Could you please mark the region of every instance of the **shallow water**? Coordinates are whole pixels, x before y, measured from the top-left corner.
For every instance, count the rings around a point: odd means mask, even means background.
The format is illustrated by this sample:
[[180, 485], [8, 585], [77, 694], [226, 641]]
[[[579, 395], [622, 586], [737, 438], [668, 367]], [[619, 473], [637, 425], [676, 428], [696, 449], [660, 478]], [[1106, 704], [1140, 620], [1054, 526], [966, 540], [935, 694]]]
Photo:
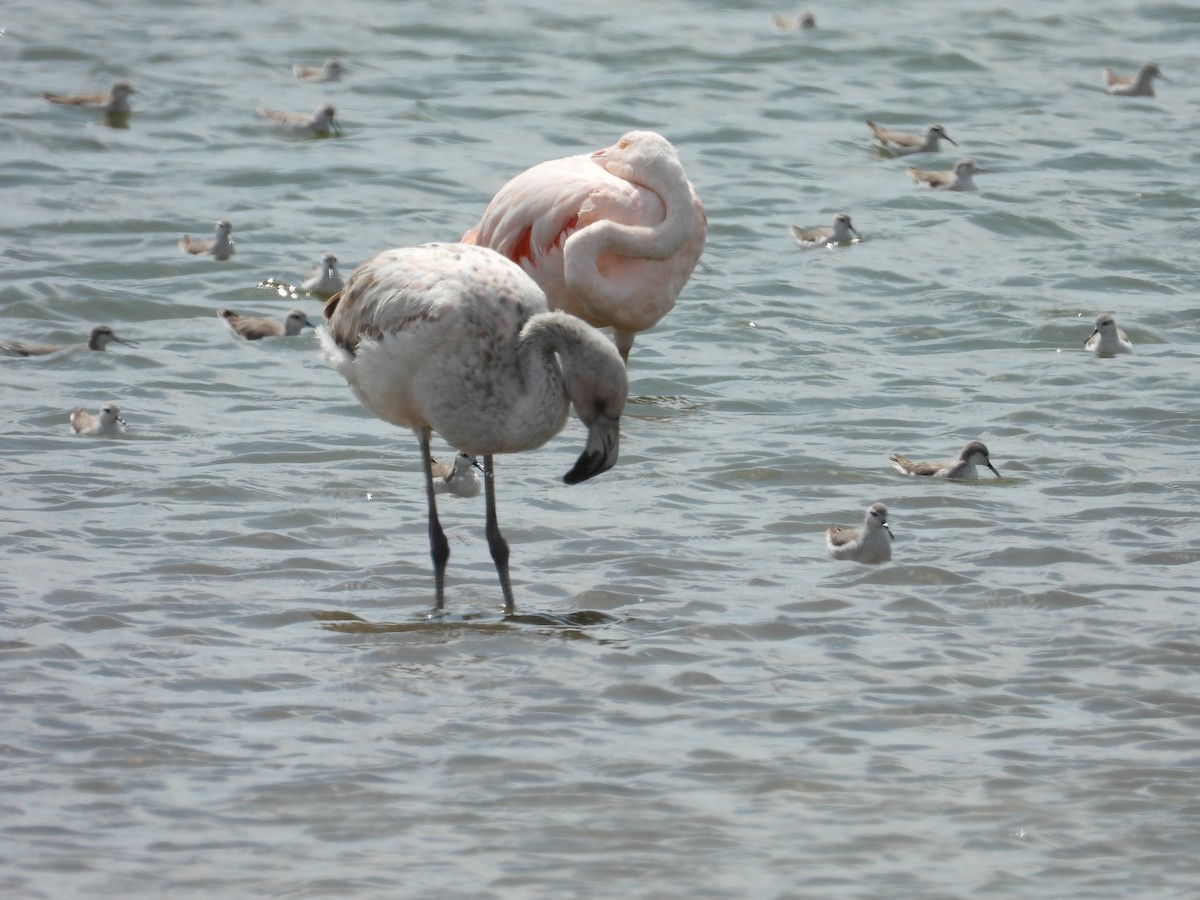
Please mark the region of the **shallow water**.
[[[543, 2], [230, 6], [66, 3], [6, 5], [0, 27], [3, 338], [71, 342], [104, 321], [139, 347], [0, 362], [9, 435], [0, 447], [0, 675], [4, 708], [0, 892], [13, 896], [1189, 897], [1200, 875], [1200, 681], [1197, 353], [1197, 10], [1182, 4], [1080, 3], [959, 13], [953, 4], [816, 6], [817, 30], [772, 34], [765, 5], [609, 3], [603, 10]], [[296, 284], [329, 248], [346, 271], [385, 247], [458, 237], [507, 177], [538, 161], [606, 145], [635, 126], [657, 129], [674, 141], [711, 219], [706, 257], [670, 316], [636, 342], [618, 467], [577, 488], [560, 483], [583, 442], [578, 422], [541, 450], [498, 461], [500, 517], [511, 546], [519, 616], [503, 619], [478, 500], [442, 499], [452, 551], [446, 617], [435, 620], [415, 441], [363, 412], [311, 338], [239, 344], [224, 331], [216, 307], [281, 317], [294, 305], [316, 316], [321, 303], [261, 284]], [[822, 531], [832, 521], [857, 525], [872, 500], [889, 504], [896, 538], [893, 563], [868, 568], [825, 559]], [[985, 440], [1003, 477], [962, 484], [903, 479], [886, 457], [949, 458], [969, 439]], [[121, 76], [138, 88], [128, 129], [40, 100], [39, 91], [99, 89]], [[874, 156], [864, 118], [914, 130], [941, 121], [960, 148], [901, 161]], [[253, 112], [258, 104], [305, 112], [335, 103], [345, 136], [301, 142], [274, 134]], [[1153, 100], [1104, 97], [1100, 67], [1128, 70], [1153, 57], [1171, 79]], [[976, 195], [921, 192], [903, 167], [948, 168], [960, 154], [981, 163]], [[865, 241], [836, 251], [800, 251], [786, 226], [827, 224], [846, 209]], [[119, 400], [131, 432], [115, 440], [71, 437], [68, 412]], [[1136, 345], [1133, 357], [1097, 360], [1081, 348], [1099, 311], [1113, 311]], [[231, 219], [239, 254], [226, 263], [180, 255], [174, 241]], [[339, 84], [297, 85], [289, 65], [338, 55], [352, 68]]]

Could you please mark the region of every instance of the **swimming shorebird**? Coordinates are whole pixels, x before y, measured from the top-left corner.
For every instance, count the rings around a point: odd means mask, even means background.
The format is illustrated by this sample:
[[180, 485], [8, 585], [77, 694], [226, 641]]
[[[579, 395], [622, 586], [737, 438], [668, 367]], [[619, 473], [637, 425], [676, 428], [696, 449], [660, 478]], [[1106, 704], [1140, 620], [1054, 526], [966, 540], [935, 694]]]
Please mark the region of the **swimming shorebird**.
[[68, 95], [50, 92], [43, 92], [42, 97], [51, 103], [99, 110], [112, 115], [128, 115], [131, 111], [129, 96], [137, 92], [128, 81], [119, 81], [114, 84], [109, 92], [98, 92], [75, 95]]
[[88, 341], [84, 343], [57, 345], [27, 343], [8, 340], [0, 340], [0, 352], [10, 356], [28, 357], [46, 355], [66, 350], [78, 350], [105, 351], [109, 343], [115, 342], [131, 346], [137, 346], [137, 342], [125, 339], [116, 335], [109, 325], [97, 325], [91, 331]]
[[1152, 82], [1157, 77], [1169, 82], [1170, 80], [1164, 76], [1155, 62], [1147, 62], [1141, 66], [1135, 76], [1131, 77], [1121, 76], [1110, 68], [1104, 68], [1103, 72], [1105, 77], [1106, 93], [1119, 96], [1135, 96], [1154, 97], [1155, 93]]
[[992, 471], [997, 478], [1002, 477], [991, 463], [988, 448], [981, 441], [972, 441], [963, 446], [956, 459], [947, 461], [921, 462], [915, 463], [899, 453], [888, 458], [894, 468], [902, 474], [914, 476], [928, 476], [938, 478], [973, 480], [978, 478], [977, 464], [982, 464]]
[[332, 133], [340, 135], [342, 133], [339, 125], [335, 120], [336, 111], [332, 104], [325, 104], [317, 109], [312, 115], [290, 113], [259, 106], [257, 112], [282, 131], [295, 135], [312, 136], [324, 136]]
[[320, 266], [313, 270], [302, 284], [302, 289], [310, 293], [320, 295], [327, 298], [341, 289], [344, 284], [344, 280], [337, 268], [337, 256], [331, 252], [324, 252]]
[[447, 493], [466, 498], [478, 496], [481, 490], [481, 483], [477, 472], [484, 469], [472, 455], [459, 451], [452, 463], [442, 463], [431, 457], [430, 461], [433, 477], [433, 489], [435, 494]]
[[842, 212], [835, 215], [833, 227], [822, 226], [809, 228], [801, 228], [794, 225], [788, 227], [795, 241], [803, 247], [810, 248], [823, 246], [830, 247], [858, 241], [862, 239], [852, 225], [851, 218], [848, 213]]
[[810, 11], [805, 10], [795, 14], [785, 14], [771, 13], [768, 17], [769, 26], [776, 31], [783, 32], [798, 31], [816, 27], [816, 20], [814, 14]]
[[127, 424], [120, 414], [120, 408], [116, 402], [108, 402], [101, 407], [98, 415], [94, 415], [87, 412], [81, 407], [76, 407], [69, 418], [71, 429], [74, 434], [91, 436], [119, 434], [127, 432]]
[[941, 124], [931, 124], [924, 136], [905, 132], [886, 129], [870, 120], [865, 120], [880, 144], [880, 148], [894, 156], [903, 156], [931, 152], [939, 152], [939, 141], [944, 139], [957, 146], [956, 142], [950, 138]]
[[325, 59], [323, 64], [319, 66], [309, 66], [298, 64], [292, 66], [294, 76], [298, 81], [306, 83], [322, 83], [338, 81], [343, 73], [348, 70], [338, 58]]
[[836, 560], [848, 560], [870, 564], [886, 562], [891, 559], [891, 546], [893, 538], [888, 522], [888, 509], [883, 503], [875, 502], [867, 510], [863, 528], [848, 528], [832, 524], [826, 531], [826, 543], [830, 557]]
[[294, 309], [289, 312], [283, 322], [263, 318], [245, 317], [229, 309], [222, 307], [217, 309], [217, 315], [222, 318], [232, 333], [247, 340], [258, 340], [266, 337], [291, 336], [298, 336], [304, 327], [317, 327], [302, 310]]
[[1099, 314], [1095, 322], [1094, 330], [1084, 342], [1084, 348], [1101, 356], [1112, 356], [1120, 354], [1132, 354], [1133, 346], [1126, 333], [1116, 325], [1114, 316], [1110, 313]]
[[548, 312], [545, 294], [519, 266], [486, 247], [457, 244], [428, 244], [385, 251], [359, 266], [325, 307], [326, 325], [317, 331], [327, 359], [344, 377], [366, 409], [387, 422], [413, 430], [418, 440], [425, 479], [431, 557], [434, 565], [437, 609], [443, 609], [445, 573], [450, 551], [437, 515], [429, 446], [433, 431], [463, 452], [483, 457], [487, 539], [503, 592], [506, 614], [515, 610], [508, 563], [509, 551], [497, 521], [493, 455], [531, 450], [546, 443], [565, 426], [570, 405], [589, 432], [586, 447], [563, 481], [575, 485], [610, 469], [618, 459], [619, 423], [629, 386], [622, 358], [612, 343], [580, 319], [561, 311]]
[[973, 191], [977, 189], [973, 179], [973, 175], [982, 171], [973, 159], [967, 158], [958, 161], [953, 170], [932, 171], [920, 169], [915, 167], [908, 167], [907, 171], [913, 181], [919, 184], [924, 184], [934, 190], [955, 191]]
[[210, 255], [219, 260], [226, 260], [236, 253], [234, 243], [231, 238], [232, 224], [226, 220], [221, 220], [216, 223], [213, 239], [205, 240], [193, 240], [188, 234], [184, 234], [181, 240], [177, 242], [177, 246], [185, 253], [193, 255]]

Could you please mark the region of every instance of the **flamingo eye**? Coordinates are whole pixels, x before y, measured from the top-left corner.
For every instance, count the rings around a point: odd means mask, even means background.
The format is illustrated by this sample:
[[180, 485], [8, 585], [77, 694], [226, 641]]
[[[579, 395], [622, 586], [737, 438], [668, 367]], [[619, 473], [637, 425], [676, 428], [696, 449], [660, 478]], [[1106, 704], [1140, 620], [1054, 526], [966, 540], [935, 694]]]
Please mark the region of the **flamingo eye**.
[[628, 148], [628, 140], [623, 139], [618, 142], [618, 148], [622, 150]]

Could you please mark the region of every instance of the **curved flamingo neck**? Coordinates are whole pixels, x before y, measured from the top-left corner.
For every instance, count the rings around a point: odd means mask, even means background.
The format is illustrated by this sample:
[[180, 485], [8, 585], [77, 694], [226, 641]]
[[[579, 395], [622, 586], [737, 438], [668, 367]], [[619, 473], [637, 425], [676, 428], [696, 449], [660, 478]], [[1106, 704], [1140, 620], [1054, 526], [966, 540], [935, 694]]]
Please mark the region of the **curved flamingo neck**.
[[[592, 314], [599, 316], [598, 324], [617, 324], [609, 320], [612, 311], [640, 301], [657, 301], [662, 306], [662, 298], [645, 297], [646, 285], [620, 278], [621, 268], [601, 270], [601, 257], [607, 254], [634, 259], [667, 260], [679, 251], [691, 237], [695, 227], [695, 205], [690, 185], [677, 159], [662, 159], [637, 183], [656, 194], [663, 204], [664, 214], [662, 221], [652, 226], [623, 224], [607, 219], [595, 222], [572, 234], [563, 245], [563, 277], [567, 287]], [[618, 327], [618, 342], [622, 357], [627, 358], [633, 334]], [[675, 299], [672, 295], [654, 320], [669, 310]]]
[[630, 178], [625, 179], [655, 193], [662, 201], [665, 213], [662, 221], [654, 226], [628, 225], [606, 219], [596, 222], [572, 235], [570, 241], [576, 251], [586, 247], [588, 256], [598, 257], [600, 253], [607, 252], [634, 258], [667, 259], [680, 248], [692, 233], [694, 221], [694, 207], [691, 189], [682, 167], [676, 159], [660, 159], [650, 171], [640, 179]]

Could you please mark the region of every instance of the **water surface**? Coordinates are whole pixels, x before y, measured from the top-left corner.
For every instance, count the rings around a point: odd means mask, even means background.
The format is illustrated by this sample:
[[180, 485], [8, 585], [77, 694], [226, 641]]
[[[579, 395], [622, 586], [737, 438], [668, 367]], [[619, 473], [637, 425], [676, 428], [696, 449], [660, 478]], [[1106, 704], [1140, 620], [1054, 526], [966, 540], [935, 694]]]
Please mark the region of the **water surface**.
[[[0, 889], [5, 896], [818, 897], [1190, 897], [1200, 876], [1200, 748], [1197, 465], [1197, 129], [1200, 14], [1185, 4], [1080, 3], [964, 10], [948, 3], [816, 5], [817, 30], [775, 35], [764, 5], [377, 2], [204, 5], [27, 1], [6, 5], [0, 27], [3, 338], [71, 342], [104, 321], [141, 346], [34, 360], [0, 358], [7, 436], [0, 448], [0, 645], [4, 711]], [[214, 310], [276, 315], [321, 303], [260, 284], [296, 284], [329, 248], [347, 270], [387, 247], [458, 237], [508, 177], [541, 160], [606, 146], [630, 128], [654, 128], [673, 140], [710, 216], [709, 247], [674, 312], [635, 344], [620, 463], [603, 477], [570, 489], [560, 482], [584, 440], [578, 422], [541, 450], [498, 461], [500, 502], [520, 616], [506, 621], [483, 533], [482, 500], [444, 500], [451, 551], [447, 617], [433, 620], [423, 495], [413, 437], [365, 415], [311, 339], [236, 343]], [[821, 532], [832, 521], [854, 525], [877, 499], [892, 508], [894, 562], [867, 568], [826, 560]], [[982, 438], [1004, 478], [961, 484], [903, 479], [887, 467], [889, 453], [941, 459]], [[122, 76], [139, 89], [128, 129], [43, 102], [38, 93], [102, 88]], [[874, 156], [864, 118], [915, 131], [940, 121], [960, 147], [902, 162]], [[297, 142], [274, 133], [253, 113], [257, 104], [306, 112], [334, 102], [345, 136]], [[977, 195], [918, 191], [903, 166], [950, 167], [959, 154], [981, 163]], [[1150, 58], [1170, 77], [1153, 100], [1106, 98], [1100, 68], [1131, 70]], [[69, 436], [69, 410], [119, 400], [131, 432], [111, 441]], [[865, 241], [839, 251], [800, 251], [786, 227], [827, 224], [848, 210]], [[1133, 357], [1097, 360], [1081, 349], [1098, 312], [1112, 310], [1137, 346]], [[178, 253], [180, 234], [207, 235], [218, 217], [233, 221], [238, 254], [225, 264]], [[352, 69], [339, 84], [297, 85], [289, 66], [335, 55]]]

